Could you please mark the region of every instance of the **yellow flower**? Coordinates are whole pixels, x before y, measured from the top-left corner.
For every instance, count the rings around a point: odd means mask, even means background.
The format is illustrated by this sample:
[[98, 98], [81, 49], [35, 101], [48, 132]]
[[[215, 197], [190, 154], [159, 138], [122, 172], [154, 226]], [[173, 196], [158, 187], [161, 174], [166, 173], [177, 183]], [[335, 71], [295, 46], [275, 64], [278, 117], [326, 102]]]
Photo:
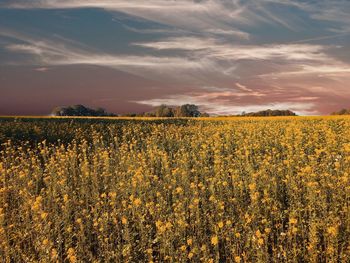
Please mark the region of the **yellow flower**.
[[337, 231], [338, 232], [336, 227], [332, 226], [327, 228], [327, 232], [330, 236], [334, 236], [333, 237], [337, 235]]
[[220, 228], [223, 228], [224, 224], [221, 220], [218, 224], [219, 229]]
[[141, 204], [141, 199], [140, 198], [136, 198], [136, 200], [135, 198], [133, 202], [136, 207], [140, 206]]
[[72, 256], [68, 256], [68, 259], [70, 263], [76, 263], [77, 261], [77, 259], [75, 255], [70, 255]]
[[260, 238], [262, 234], [261, 234], [260, 230], [258, 230], [256, 231], [256, 235], [259, 239]]
[[56, 249], [52, 249], [51, 252], [51, 257], [54, 259], [56, 259], [58, 256], [57, 250]]
[[218, 241], [218, 236], [215, 235], [211, 237], [211, 244], [215, 246], [217, 245], [219, 240]]
[[70, 263], [74, 263], [78, 261], [77, 260], [75, 253], [75, 250], [73, 248], [69, 248], [67, 252], [67, 256]]
[[248, 184], [250, 185], [248, 186], [251, 191], [255, 191], [256, 187], [256, 184], [254, 183], [250, 183], [252, 184]]
[[42, 212], [40, 216], [41, 216], [41, 219], [45, 220], [47, 218], [48, 214], [49, 213]]
[[191, 238], [187, 240], [187, 243], [190, 247], [193, 243], [193, 239]]
[[183, 189], [181, 187], [177, 187], [175, 190], [177, 194], [178, 192], [178, 194], [183, 192]]
[[297, 219], [292, 217], [292, 218], [289, 219], [289, 223], [292, 224], [297, 224], [298, 220]]
[[116, 192], [110, 192], [109, 195], [112, 199], [115, 199], [117, 195]]
[[165, 225], [165, 228], [169, 230], [170, 229], [171, 229], [173, 225], [172, 224], [171, 222], [167, 222]]

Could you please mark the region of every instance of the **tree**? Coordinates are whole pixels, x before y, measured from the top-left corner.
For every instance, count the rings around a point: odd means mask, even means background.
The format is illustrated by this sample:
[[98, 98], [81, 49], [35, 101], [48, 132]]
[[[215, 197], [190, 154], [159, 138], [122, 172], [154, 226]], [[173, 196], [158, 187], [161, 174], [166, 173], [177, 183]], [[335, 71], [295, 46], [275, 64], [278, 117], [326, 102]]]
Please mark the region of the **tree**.
[[293, 112], [289, 110], [275, 110], [267, 109], [269, 110], [257, 111], [259, 112], [242, 113], [242, 116], [295, 116], [297, 115]]
[[99, 116], [104, 116], [108, 115], [108, 114], [104, 108], [98, 107], [96, 110], [96, 114]]
[[155, 113], [151, 111], [152, 112], [146, 112], [144, 113], [144, 117], [156, 117]]
[[65, 110], [65, 108], [63, 107], [56, 107], [52, 110], [51, 115], [54, 116], [64, 116]]
[[174, 117], [174, 110], [170, 107], [169, 107], [166, 105], [163, 104], [159, 106], [155, 109], [155, 116], [158, 117]]
[[350, 115], [350, 109], [343, 109], [337, 112], [334, 112], [330, 115]]
[[186, 104], [181, 106], [180, 106], [176, 108], [175, 112], [175, 116], [178, 117], [199, 117], [201, 114], [199, 110], [198, 111], [198, 106], [197, 106], [193, 104]]
[[58, 107], [54, 108], [51, 114], [51, 115], [56, 116], [116, 116], [115, 114], [111, 114], [106, 112], [103, 108], [97, 108], [96, 110], [86, 107], [82, 105], [78, 104], [79, 105], [75, 105], [66, 107]]

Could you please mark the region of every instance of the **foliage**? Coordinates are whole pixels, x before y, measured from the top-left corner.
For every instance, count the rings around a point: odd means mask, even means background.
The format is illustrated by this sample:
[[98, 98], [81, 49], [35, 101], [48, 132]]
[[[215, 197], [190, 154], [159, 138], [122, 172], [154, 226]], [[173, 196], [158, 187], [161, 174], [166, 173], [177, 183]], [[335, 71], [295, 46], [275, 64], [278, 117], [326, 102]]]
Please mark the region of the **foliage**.
[[161, 105], [156, 107], [151, 111], [138, 114], [124, 114], [124, 116], [131, 117], [161, 117], [165, 118], [176, 117], [209, 117], [209, 114], [200, 112], [198, 106], [191, 104], [187, 104], [176, 107], [171, 107], [164, 104]]
[[198, 106], [191, 104], [187, 104], [180, 106], [175, 109], [175, 116], [178, 117], [200, 117], [201, 113], [198, 109]]
[[343, 109], [337, 112], [334, 112], [330, 115], [350, 115], [350, 109]]
[[234, 118], [182, 119], [142, 119], [138, 120], [108, 119], [0, 119], [0, 138], [2, 145], [0, 154], [0, 262], [347, 262], [350, 258], [350, 214], [349, 210], [350, 184], [350, 117], [307, 118], [263, 118]]
[[273, 110], [267, 109], [269, 110], [265, 110], [256, 112], [247, 113], [243, 113], [242, 116], [253, 116], [251, 117], [258, 116], [295, 116], [297, 115], [293, 112], [289, 110]]
[[75, 106], [61, 107], [57, 107], [51, 112], [52, 116], [116, 116], [113, 114], [107, 113], [104, 108], [91, 109], [82, 105], [73, 105]]
[[155, 113], [155, 117], [174, 117], [174, 110], [172, 108], [165, 105], [161, 105], [157, 107], [156, 108], [154, 111]]

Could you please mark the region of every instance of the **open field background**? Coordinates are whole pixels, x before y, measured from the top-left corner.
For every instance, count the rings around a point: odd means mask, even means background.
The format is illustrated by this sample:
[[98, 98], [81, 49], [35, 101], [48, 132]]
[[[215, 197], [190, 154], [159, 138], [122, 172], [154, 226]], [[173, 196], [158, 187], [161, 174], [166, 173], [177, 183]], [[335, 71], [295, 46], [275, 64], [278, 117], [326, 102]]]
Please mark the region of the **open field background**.
[[147, 119], [43, 118], [5, 117], [0, 119], [0, 262], [296, 262], [350, 262], [350, 117], [241, 118], [170, 119]]

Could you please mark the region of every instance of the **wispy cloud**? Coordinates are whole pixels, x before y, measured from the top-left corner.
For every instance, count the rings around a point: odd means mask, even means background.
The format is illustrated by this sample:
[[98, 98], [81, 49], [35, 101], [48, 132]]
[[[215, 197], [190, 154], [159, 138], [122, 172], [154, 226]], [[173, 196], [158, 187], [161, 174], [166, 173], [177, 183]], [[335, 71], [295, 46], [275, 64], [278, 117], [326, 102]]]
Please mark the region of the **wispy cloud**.
[[111, 11], [116, 11], [139, 17], [148, 20], [157, 22], [162, 24], [174, 26], [184, 29], [193, 29], [205, 32], [221, 34], [230, 34], [237, 37], [248, 38], [248, 33], [234, 27], [234, 22], [241, 20], [241, 12], [242, 8], [237, 1], [220, 1], [212, 0], [200, 1], [180, 0], [176, 1], [160, 0], [144, 0], [132, 1], [120, 0], [116, 1], [112, 0], [103, 0], [99, 1], [89, 0], [48, 0], [18, 1], [14, 0], [4, 4], [3, 6], [9, 8], [32, 9], [38, 8], [45, 9], [61, 9], [84, 8], [99, 8]]
[[173, 37], [158, 41], [142, 43], [133, 43], [133, 45], [160, 50], [177, 50], [200, 51], [202, 55], [209, 57], [226, 60], [242, 60], [246, 59], [251, 60], [263, 60], [282, 59], [296, 61], [324, 61], [330, 58], [325, 52], [329, 47], [319, 45], [305, 44], [273, 44], [256, 46], [258, 45], [243, 45], [227, 43], [221, 43], [212, 38], [186, 37]]
[[299, 102], [295, 101], [291, 102], [270, 102], [250, 104], [237, 102], [234, 93], [222, 92], [224, 93], [213, 93], [204, 94], [206, 93], [195, 95], [196, 94], [184, 95], [173, 95], [163, 98], [137, 101], [133, 101], [138, 103], [153, 106], [157, 106], [163, 104], [174, 106], [178, 106], [184, 103], [199, 105], [202, 111], [208, 112], [213, 115], [227, 115], [240, 114], [243, 112], [252, 112], [269, 109], [273, 110], [282, 109], [287, 109], [292, 110], [302, 115], [310, 115], [318, 113], [313, 109], [315, 105], [313, 102]]
[[[305, 85], [309, 79], [316, 83], [315, 79], [320, 78], [329, 82], [343, 82], [350, 77], [350, 68], [348, 64], [338, 61], [327, 53], [328, 49], [333, 47], [307, 44], [273, 45], [256, 46], [252, 45], [237, 45], [219, 42], [212, 38], [186, 37], [174, 37], [159, 41], [134, 44], [141, 47], [159, 50], [181, 50], [188, 53], [181, 56], [147, 55], [143, 56], [108, 54], [86, 48], [78, 43], [62, 39], [40, 40], [22, 35], [7, 33], [6, 35], [15, 39], [22, 44], [11, 44], [6, 46], [8, 51], [29, 54], [33, 57], [32, 64], [42, 67], [68, 65], [93, 65], [113, 68], [145, 77], [159, 80], [180, 79], [184, 82], [195, 86], [196, 92], [151, 99], [137, 102], [141, 104], [154, 105], [165, 103], [172, 105], [187, 103], [196, 103], [212, 114], [235, 114], [245, 108], [245, 111], [267, 107], [274, 109], [281, 107], [295, 105], [292, 109], [304, 114], [310, 114], [314, 112], [313, 108], [317, 93]], [[203, 86], [213, 80], [213, 76], [223, 82], [232, 82], [231, 86], [226, 84], [222, 87], [218, 88]], [[290, 82], [297, 84], [293, 88], [305, 92], [294, 95], [290, 91], [291, 87], [287, 87]], [[244, 82], [246, 80], [256, 82], [252, 86]], [[239, 63], [240, 61], [250, 61], [254, 64]], [[296, 76], [302, 76], [302, 80], [299, 84]], [[275, 85], [281, 87], [276, 91], [271, 87]], [[285, 104], [280, 103], [281, 96], [285, 99]], [[252, 102], [259, 106], [254, 108]], [[237, 71], [237, 75], [231, 73]], [[228, 73], [232, 68], [232, 72]]]
[[102, 66], [121, 70], [144, 76], [158, 78], [164, 75], [170, 78], [178, 75], [175, 73], [186, 72], [198, 72], [210, 69], [210, 61], [200, 60], [191, 60], [185, 57], [165, 56], [152, 56], [146, 55], [142, 56], [128, 55], [123, 54], [119, 55], [113, 54], [108, 54], [84, 48], [65, 41], [55, 39], [47, 40], [39, 40], [26, 36], [7, 33], [7, 36], [11, 36], [18, 41], [22, 41], [24, 44], [11, 44], [6, 46], [7, 50], [12, 52], [30, 54], [33, 59], [31, 64], [39, 66], [83, 65], [91, 65]]
[[[349, 91], [345, 87], [350, 82], [350, 63], [336, 55], [338, 46], [323, 44], [335, 40], [344, 39], [349, 36], [350, 16], [350, 2], [342, 0], [307, 1], [301, 0], [139, 0], [83, 0], [4, 0], [0, 7], [28, 9], [60, 9], [97, 8], [112, 12], [115, 17], [127, 17], [128, 21], [136, 18], [143, 26], [121, 22], [122, 26], [133, 34], [155, 34], [157, 38], [130, 43], [130, 52], [118, 53], [105, 50], [96, 50], [82, 44], [55, 36], [49, 36], [42, 38], [5, 32], [0, 29], [1, 34], [15, 41], [6, 41], [6, 51], [18, 54], [26, 54], [26, 61], [40, 68], [67, 65], [93, 65], [117, 69], [145, 77], [172, 83], [181, 83], [181, 87], [193, 87], [194, 91], [178, 94], [146, 100], [137, 102], [146, 105], [196, 103], [212, 113], [229, 114], [264, 109], [289, 108], [298, 112], [311, 114], [317, 110], [317, 101], [321, 101], [330, 95], [337, 98], [345, 94], [350, 97]], [[318, 24], [316, 32], [311, 32], [311, 23]], [[144, 23], [146, 19], [157, 23]], [[270, 33], [276, 29], [276, 34]]]
[[275, 8], [291, 7], [301, 10], [312, 19], [336, 22], [341, 26], [348, 26], [350, 22], [349, 14], [350, 10], [350, 2], [342, 0], [305, 1], [299, 0], [204, 0], [200, 1], [190, 0], [179, 0], [175, 1], [163, 0], [139, 0], [135, 1], [119, 0], [102, 0], [98, 1], [92, 0], [34, 0], [30, 1], [24, 0], [5, 0], [0, 7], [27, 9], [63, 9], [86, 8], [99, 8], [111, 11], [122, 12], [134, 16], [164, 24], [184, 29], [193, 29], [205, 32], [210, 32], [216, 34], [227, 34], [246, 39], [249, 37], [249, 33], [239, 28], [243, 25], [256, 26], [262, 23], [269, 24], [276, 24], [294, 31], [302, 30], [302, 26], [299, 22], [296, 12], [289, 12], [288, 8], [281, 12], [276, 12]]
[[187, 30], [193, 30], [220, 35], [229, 35], [244, 39], [249, 39], [250, 35], [247, 31], [242, 29], [242, 26], [258, 26], [262, 23], [267, 24], [276, 24], [290, 30], [296, 31], [300, 28], [293, 14], [287, 12], [281, 13], [275, 12], [273, 8], [277, 6], [290, 6], [301, 9], [307, 9], [308, 5], [300, 1], [276, 0], [204, 0], [200, 1], [192, 0], [179, 0], [175, 1], [163, 0], [140, 0], [134, 1], [120, 0], [116, 1], [112, 0], [34, 0], [30, 1], [20, 0], [13, 0], [3, 3], [3, 7], [11, 8], [34, 9], [63, 9], [86, 8], [99, 8], [114, 12], [122, 12], [137, 17], [167, 25]]

